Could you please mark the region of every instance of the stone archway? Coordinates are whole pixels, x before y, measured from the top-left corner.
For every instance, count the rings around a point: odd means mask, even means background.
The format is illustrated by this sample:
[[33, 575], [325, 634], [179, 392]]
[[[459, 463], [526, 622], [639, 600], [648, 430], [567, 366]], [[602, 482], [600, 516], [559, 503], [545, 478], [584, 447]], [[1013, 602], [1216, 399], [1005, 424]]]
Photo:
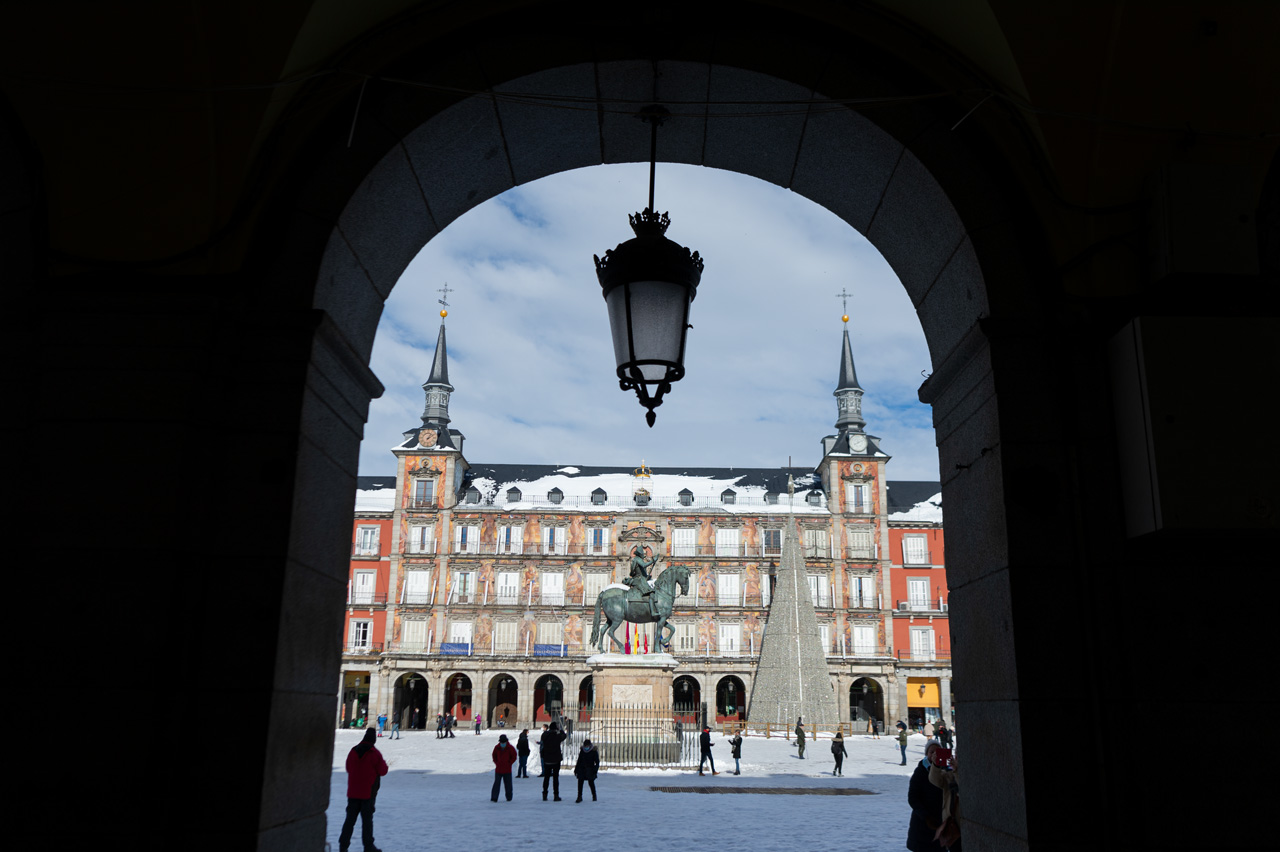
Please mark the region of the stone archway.
[[[992, 281], [1016, 290], [1028, 274], [1013, 209], [1018, 203], [971, 153], [939, 144], [936, 127], [910, 135], [910, 145], [857, 112], [823, 108], [800, 120], [764, 116], [755, 138], [729, 131], [710, 120], [665, 145], [663, 159], [739, 171], [782, 185], [825, 206], [868, 237], [892, 265], [917, 309], [935, 367], [920, 393], [934, 408], [943, 472], [944, 499], [962, 508], [949, 537], [948, 569], [956, 647], [1008, 644], [1011, 619], [1002, 463], [1014, 445], [1002, 438], [1001, 419], [1012, 409], [998, 408], [993, 373]], [[381, 144], [383, 153], [354, 192], [343, 199], [321, 261], [313, 304], [325, 321], [311, 370], [332, 385], [336, 369], [356, 397], [372, 378], [364, 373], [382, 303], [405, 266], [427, 240], [464, 211], [514, 186], [565, 169], [640, 158], [630, 141], [633, 131], [613, 119], [564, 115], [475, 97], [428, 114], [417, 125]], [[621, 62], [571, 64], [507, 81], [497, 88], [596, 97], [603, 91], [638, 94], [682, 89], [711, 101], [733, 93], [814, 101], [814, 89], [742, 68], [685, 61]], [[969, 789], [989, 802], [1022, 797], [1018, 772], [975, 770]], [[1038, 428], [1057, 429], [1041, 376], [1015, 401]], [[1039, 343], [1003, 337], [1005, 362], [1022, 377], [1042, 365]], [[1018, 672], [1011, 654], [971, 656], [989, 682], [1016, 683]], [[375, 121], [399, 101], [374, 97], [365, 106]], [[950, 184], [947, 191], [921, 155], [941, 165]], [[965, 653], [956, 655], [956, 677], [965, 678]], [[386, 124], [405, 127], [404, 111]], [[1004, 315], [1016, 314], [1022, 306], [1010, 301]], [[970, 817], [981, 822], [988, 817], [975, 808]], [[982, 690], [966, 690], [967, 697], [982, 698]]]

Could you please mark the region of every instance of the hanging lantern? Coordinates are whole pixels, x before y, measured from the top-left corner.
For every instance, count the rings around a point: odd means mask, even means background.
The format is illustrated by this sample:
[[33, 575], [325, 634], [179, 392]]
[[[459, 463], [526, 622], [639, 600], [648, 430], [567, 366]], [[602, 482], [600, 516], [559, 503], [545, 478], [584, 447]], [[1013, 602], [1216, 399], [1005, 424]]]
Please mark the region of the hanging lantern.
[[649, 205], [642, 212], [628, 216], [635, 237], [594, 259], [607, 306], [616, 362], [616, 374], [622, 390], [635, 390], [641, 405], [647, 409], [646, 420], [651, 428], [656, 420], [654, 409], [661, 404], [672, 383], [683, 378], [685, 346], [690, 307], [703, 270], [703, 261], [699, 254], [664, 237], [671, 220], [668, 213], [657, 214], [654, 209], [657, 129], [669, 113], [660, 106], [649, 106], [637, 116], [651, 123], [651, 149]]

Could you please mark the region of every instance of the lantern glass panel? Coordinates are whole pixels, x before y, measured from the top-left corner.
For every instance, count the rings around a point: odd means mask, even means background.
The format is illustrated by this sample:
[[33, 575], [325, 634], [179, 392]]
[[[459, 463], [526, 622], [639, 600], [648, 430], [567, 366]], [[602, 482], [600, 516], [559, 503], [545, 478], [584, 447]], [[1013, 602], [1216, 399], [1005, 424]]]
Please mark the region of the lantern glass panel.
[[[687, 322], [688, 289], [681, 285], [663, 281], [636, 281], [627, 286], [617, 286], [606, 297], [617, 366], [631, 362], [628, 340], [626, 298], [629, 290], [631, 302], [631, 336], [636, 361], [662, 361], [672, 365], [679, 363]], [[640, 366], [646, 382], [658, 382], [666, 378], [667, 365], [649, 364]]]

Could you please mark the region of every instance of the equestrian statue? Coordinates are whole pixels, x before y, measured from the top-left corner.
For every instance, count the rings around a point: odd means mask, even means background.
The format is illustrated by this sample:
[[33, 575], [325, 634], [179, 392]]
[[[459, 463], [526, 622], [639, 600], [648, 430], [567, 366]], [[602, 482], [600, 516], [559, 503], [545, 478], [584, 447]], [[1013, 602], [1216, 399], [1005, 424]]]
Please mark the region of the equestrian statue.
[[[624, 622], [639, 623], [655, 623], [655, 651], [667, 649], [676, 629], [667, 622], [673, 612], [675, 597], [689, 593], [689, 569], [683, 565], [670, 566], [650, 584], [650, 570], [657, 561], [657, 556], [646, 557], [643, 549], [638, 545], [632, 550], [631, 573], [626, 582], [630, 589], [610, 588], [604, 590], [597, 599], [590, 643], [605, 651], [605, 637], [610, 638], [620, 651], [624, 646], [615, 635], [616, 627]], [[603, 613], [606, 624], [600, 622]]]

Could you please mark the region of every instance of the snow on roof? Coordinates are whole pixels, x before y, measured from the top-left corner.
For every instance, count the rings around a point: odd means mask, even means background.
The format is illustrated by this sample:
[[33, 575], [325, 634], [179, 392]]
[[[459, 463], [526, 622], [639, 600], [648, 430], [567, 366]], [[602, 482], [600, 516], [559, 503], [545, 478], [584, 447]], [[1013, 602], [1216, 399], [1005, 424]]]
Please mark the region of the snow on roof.
[[357, 488], [355, 506], [355, 511], [367, 513], [374, 512], [391, 512], [395, 510], [396, 476], [358, 476], [357, 481]]
[[888, 521], [910, 521], [930, 523], [942, 523], [943, 519], [942, 508], [942, 494], [940, 491], [927, 499], [916, 503], [910, 509], [889, 514]]

